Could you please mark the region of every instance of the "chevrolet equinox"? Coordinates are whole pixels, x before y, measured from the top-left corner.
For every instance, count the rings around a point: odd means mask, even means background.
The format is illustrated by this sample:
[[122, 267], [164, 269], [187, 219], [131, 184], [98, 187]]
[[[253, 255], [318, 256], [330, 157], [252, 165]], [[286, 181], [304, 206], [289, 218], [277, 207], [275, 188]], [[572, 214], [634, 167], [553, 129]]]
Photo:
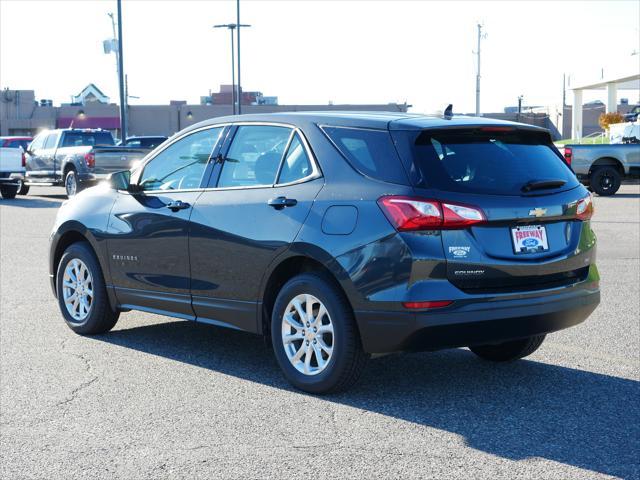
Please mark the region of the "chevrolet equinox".
[[211, 119], [186, 128], [150, 153], [136, 169], [113, 174], [109, 181], [78, 194], [61, 206], [50, 240], [50, 274], [52, 287], [67, 326], [80, 335], [101, 334], [113, 328], [121, 312], [140, 310], [269, 336], [277, 360], [287, 379], [297, 388], [316, 394], [346, 389], [357, 380], [371, 354], [466, 347], [485, 360], [501, 362], [523, 358], [538, 349], [547, 334], [583, 322], [599, 304], [599, 276], [595, 263], [596, 239], [590, 224], [593, 208], [591, 197], [555, 148], [548, 131], [532, 126], [480, 118], [386, 113], [333, 113], [327, 112], [248, 115]]

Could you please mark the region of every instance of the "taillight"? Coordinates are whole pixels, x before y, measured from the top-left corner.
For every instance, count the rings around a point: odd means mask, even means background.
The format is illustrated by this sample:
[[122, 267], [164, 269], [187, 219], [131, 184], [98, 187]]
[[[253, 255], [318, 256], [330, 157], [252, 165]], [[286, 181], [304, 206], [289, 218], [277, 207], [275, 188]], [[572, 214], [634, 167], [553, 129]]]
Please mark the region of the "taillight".
[[86, 153], [84, 157], [87, 167], [92, 168], [95, 166], [95, 156], [93, 153], [89, 152], [90, 153]]
[[25, 152], [22, 152], [21, 159], [21, 163], [22, 167], [26, 167], [26, 156]]
[[389, 220], [398, 231], [407, 231], [464, 228], [468, 226], [485, 222], [486, 218], [481, 210], [470, 206], [404, 196], [383, 196], [377, 202]]
[[591, 194], [581, 199], [577, 202], [576, 209], [576, 218], [580, 220], [589, 220], [592, 216], [594, 212], [594, 207]]
[[570, 147], [565, 147], [564, 150], [564, 158], [567, 165], [571, 165], [572, 161], [572, 148]]

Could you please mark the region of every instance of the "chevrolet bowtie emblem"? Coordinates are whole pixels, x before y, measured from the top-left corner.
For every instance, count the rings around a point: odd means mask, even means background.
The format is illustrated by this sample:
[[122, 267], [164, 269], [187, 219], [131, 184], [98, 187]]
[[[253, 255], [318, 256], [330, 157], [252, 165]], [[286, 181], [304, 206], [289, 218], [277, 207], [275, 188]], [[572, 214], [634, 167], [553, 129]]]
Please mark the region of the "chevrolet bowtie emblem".
[[530, 216], [541, 217], [546, 215], [547, 211], [547, 209], [541, 208], [536, 208], [531, 210], [530, 209], [529, 214]]

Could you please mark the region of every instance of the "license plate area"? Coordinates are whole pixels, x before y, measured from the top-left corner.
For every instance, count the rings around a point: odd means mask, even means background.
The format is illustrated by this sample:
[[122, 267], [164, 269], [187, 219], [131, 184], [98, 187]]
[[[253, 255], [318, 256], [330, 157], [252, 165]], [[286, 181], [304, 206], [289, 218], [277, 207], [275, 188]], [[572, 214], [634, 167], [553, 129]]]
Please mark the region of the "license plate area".
[[547, 234], [545, 226], [539, 225], [527, 225], [525, 226], [512, 227], [511, 230], [512, 241], [515, 254], [538, 253], [548, 251], [549, 249]]

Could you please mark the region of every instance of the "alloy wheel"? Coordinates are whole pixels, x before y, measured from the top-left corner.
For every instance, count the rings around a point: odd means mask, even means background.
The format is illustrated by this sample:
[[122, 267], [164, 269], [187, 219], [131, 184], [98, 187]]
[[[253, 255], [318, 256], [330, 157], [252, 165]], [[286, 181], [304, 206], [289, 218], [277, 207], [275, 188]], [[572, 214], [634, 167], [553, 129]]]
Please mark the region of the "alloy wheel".
[[75, 174], [71, 171], [66, 177], [65, 184], [65, 188], [68, 196], [72, 196], [76, 194], [77, 188], [77, 182]]
[[94, 301], [93, 278], [90, 271], [82, 260], [73, 257], [67, 264], [64, 269], [62, 284], [62, 293], [65, 306], [70, 316], [77, 322], [83, 322], [89, 314]]
[[301, 373], [309, 376], [318, 374], [325, 370], [332, 358], [334, 345], [334, 330], [331, 318], [324, 304], [315, 296], [308, 294], [300, 294], [291, 300], [285, 310], [282, 323], [282, 340], [285, 352], [291, 364]]

